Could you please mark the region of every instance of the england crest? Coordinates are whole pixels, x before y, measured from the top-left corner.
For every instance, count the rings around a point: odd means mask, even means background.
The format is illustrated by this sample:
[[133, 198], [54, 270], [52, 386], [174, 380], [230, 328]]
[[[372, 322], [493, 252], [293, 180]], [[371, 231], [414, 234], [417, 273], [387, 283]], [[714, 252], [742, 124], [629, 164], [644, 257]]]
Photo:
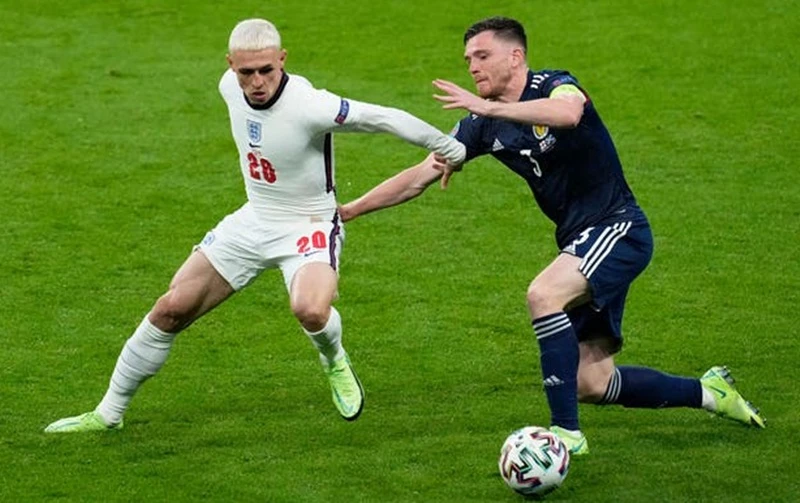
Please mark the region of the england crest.
[[247, 122], [247, 126], [248, 136], [251, 142], [255, 144], [260, 143], [262, 138], [262, 126], [260, 122], [253, 121], [248, 119]]

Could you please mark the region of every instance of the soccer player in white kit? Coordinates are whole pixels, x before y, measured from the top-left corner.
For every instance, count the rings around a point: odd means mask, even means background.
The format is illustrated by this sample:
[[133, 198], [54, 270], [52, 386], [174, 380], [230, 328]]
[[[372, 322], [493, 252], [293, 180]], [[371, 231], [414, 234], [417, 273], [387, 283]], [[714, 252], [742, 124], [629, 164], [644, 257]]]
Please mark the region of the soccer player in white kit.
[[45, 432], [101, 431], [121, 428], [125, 411], [139, 386], [162, 367], [177, 334], [270, 268], [279, 268], [283, 274], [293, 313], [318, 351], [331, 387], [333, 402], [344, 419], [353, 421], [362, 413], [364, 392], [341, 343], [341, 316], [331, 304], [337, 294], [339, 256], [344, 238], [335, 198], [332, 132], [337, 131], [387, 132], [434, 152], [459, 165], [464, 160], [466, 150], [462, 144], [406, 112], [341, 98], [329, 92], [316, 89], [304, 78], [284, 72], [286, 54], [275, 26], [263, 19], [250, 19], [238, 23], [230, 35], [228, 61], [230, 67], [220, 81], [219, 90], [228, 107], [233, 137], [237, 148], [248, 201], [211, 230], [175, 274], [167, 291], [155, 304], [126, 343], [116, 363], [107, 392], [93, 411], [59, 420], [46, 427]]

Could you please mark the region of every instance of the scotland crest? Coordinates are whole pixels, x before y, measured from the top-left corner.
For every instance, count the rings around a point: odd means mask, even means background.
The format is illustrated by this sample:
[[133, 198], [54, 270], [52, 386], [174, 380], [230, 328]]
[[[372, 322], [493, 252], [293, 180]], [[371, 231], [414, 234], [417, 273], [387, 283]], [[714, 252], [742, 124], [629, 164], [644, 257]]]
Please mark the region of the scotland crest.
[[247, 124], [248, 137], [252, 143], [256, 144], [261, 142], [262, 134], [262, 126], [260, 122], [253, 121], [248, 119]]
[[535, 125], [532, 128], [534, 136], [537, 140], [542, 140], [548, 135], [549, 131], [549, 126]]

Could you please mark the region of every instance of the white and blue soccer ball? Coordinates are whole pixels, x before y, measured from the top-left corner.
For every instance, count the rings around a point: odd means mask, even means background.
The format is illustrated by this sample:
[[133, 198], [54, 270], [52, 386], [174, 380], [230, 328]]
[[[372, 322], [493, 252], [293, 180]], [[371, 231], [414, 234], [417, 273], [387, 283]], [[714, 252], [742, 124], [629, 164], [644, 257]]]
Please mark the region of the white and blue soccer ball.
[[533, 426], [528, 426], [515, 431], [508, 436], [502, 447], [498, 463], [500, 474], [507, 485], [515, 491], [523, 495], [543, 495], [556, 489], [562, 484], [568, 473], [570, 460], [569, 450], [558, 436], [543, 427]]

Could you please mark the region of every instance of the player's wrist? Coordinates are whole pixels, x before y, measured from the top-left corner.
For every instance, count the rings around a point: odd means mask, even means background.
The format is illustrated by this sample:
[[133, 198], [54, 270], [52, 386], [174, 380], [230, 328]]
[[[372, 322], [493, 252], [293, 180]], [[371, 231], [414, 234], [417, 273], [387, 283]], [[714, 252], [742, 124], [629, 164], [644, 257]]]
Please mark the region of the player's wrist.
[[502, 103], [490, 100], [482, 100], [480, 111], [475, 113], [480, 116], [487, 117], [496, 117], [500, 112], [500, 107]]
[[343, 205], [340, 205], [338, 209], [340, 217], [343, 223], [348, 222], [358, 217], [362, 213], [357, 209], [358, 204], [358, 200], [354, 200], [347, 203]]

